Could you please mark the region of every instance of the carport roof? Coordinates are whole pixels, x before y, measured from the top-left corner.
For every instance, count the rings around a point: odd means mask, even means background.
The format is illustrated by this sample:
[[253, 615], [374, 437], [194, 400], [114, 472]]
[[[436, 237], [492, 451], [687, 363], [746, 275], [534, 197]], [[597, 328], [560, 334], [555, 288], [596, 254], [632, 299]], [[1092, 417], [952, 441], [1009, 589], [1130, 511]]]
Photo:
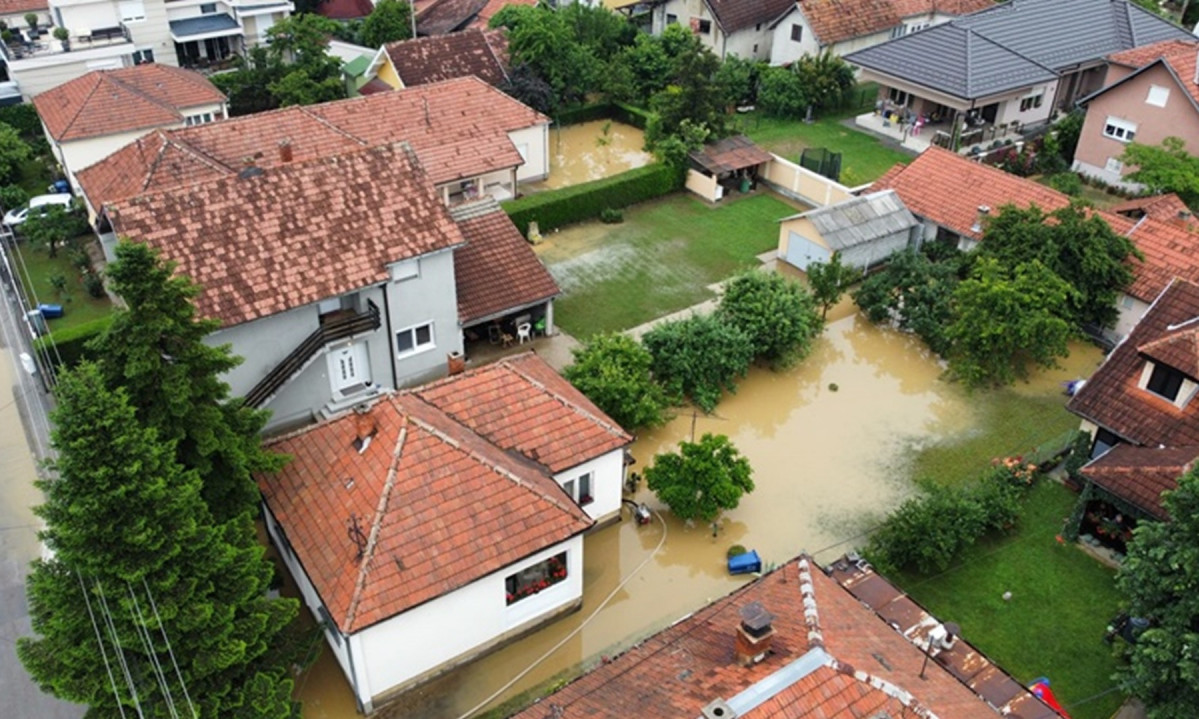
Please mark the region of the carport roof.
[[744, 135], [736, 135], [705, 146], [702, 150], [692, 152], [689, 157], [705, 170], [715, 175], [755, 166], [771, 160], [773, 155], [758, 147]]
[[240, 31], [240, 26], [234, 18], [227, 14], [210, 14], [182, 20], [176, 20], [169, 23], [171, 33], [174, 38], [179, 39], [225, 32]]

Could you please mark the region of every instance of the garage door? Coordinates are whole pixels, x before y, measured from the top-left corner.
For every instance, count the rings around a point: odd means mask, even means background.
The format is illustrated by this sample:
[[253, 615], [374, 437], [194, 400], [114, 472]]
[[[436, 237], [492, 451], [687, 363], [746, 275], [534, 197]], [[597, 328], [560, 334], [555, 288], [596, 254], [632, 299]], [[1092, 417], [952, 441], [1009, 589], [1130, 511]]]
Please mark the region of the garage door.
[[806, 271], [808, 265], [814, 262], [828, 262], [831, 258], [831, 251], [824, 247], [807, 239], [793, 231], [789, 231], [787, 250], [785, 256], [785, 260], [799, 269]]

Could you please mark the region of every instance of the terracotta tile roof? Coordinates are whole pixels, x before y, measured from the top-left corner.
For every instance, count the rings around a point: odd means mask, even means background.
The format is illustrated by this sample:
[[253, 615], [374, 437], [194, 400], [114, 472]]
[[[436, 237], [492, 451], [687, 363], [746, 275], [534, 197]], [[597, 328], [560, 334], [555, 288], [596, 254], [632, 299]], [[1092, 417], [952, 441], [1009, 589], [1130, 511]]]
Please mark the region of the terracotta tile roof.
[[1184, 218], [1190, 214], [1190, 210], [1181, 199], [1174, 192], [1130, 199], [1107, 208], [1109, 212], [1126, 216], [1137, 219], [1143, 216], [1149, 216], [1157, 219], [1168, 220]]
[[1144, 356], [1174, 368], [1199, 382], [1199, 327], [1187, 325], [1165, 333], [1138, 346], [1137, 351]]
[[315, 12], [330, 19], [343, 20], [362, 18], [370, 15], [373, 10], [374, 6], [371, 0], [323, 0], [316, 5]]
[[48, 0], [0, 0], [0, 15], [7, 15], [39, 11], [48, 12], [49, 7]]
[[532, 353], [520, 354], [414, 390], [415, 394], [504, 450], [516, 451], [557, 473], [631, 443], [632, 438], [568, 382]]
[[979, 11], [993, 6], [997, 0], [890, 0], [898, 15], [903, 18], [934, 13], [945, 15], [963, 15]]
[[704, 146], [701, 150], [690, 152], [690, 159], [711, 173], [716, 174], [731, 172], [769, 162], [773, 156], [759, 147], [744, 135], [735, 135]]
[[461, 77], [474, 76], [493, 86], [498, 86], [506, 80], [505, 58], [501, 59], [488, 41], [488, 36], [493, 35], [503, 36], [503, 32], [498, 30], [487, 31], [472, 29], [445, 35], [439, 35], [389, 43], [384, 48], [405, 87], [409, 87]]
[[[1199, 40], [1192, 38], [1187, 39], [1170, 39], [1112, 54], [1107, 59], [1113, 63], [1143, 69], [1160, 62], [1166, 65], [1173, 73], [1185, 92], [1189, 94], [1193, 104], [1199, 104], [1199, 86], [1194, 81], [1196, 75]], [[1134, 73], [1084, 98], [1081, 102], [1086, 102], [1110, 89], [1133, 81], [1138, 73]]]
[[486, 320], [511, 311], [545, 301], [560, 294], [559, 287], [509, 217], [494, 200], [489, 198], [478, 202], [451, 208], [451, 215], [457, 222], [467, 245], [455, 253], [454, 264], [460, 320], [464, 326]]
[[[974, 719], [1003, 716], [943, 665], [944, 661], [969, 661], [976, 673], [984, 665], [997, 670], [962, 640], [929, 662], [924, 680], [919, 677], [925, 656], [921, 647], [935, 621], [908, 599], [914, 616], [928, 621], [908, 637], [814, 565], [800, 569], [806, 558], [788, 563], [703, 608], [594, 669], [517, 715], [518, 719], [574, 719], [630, 716], [669, 719], [700, 716], [702, 708], [721, 698], [739, 715], [751, 719], [797, 719], [801, 717], [840, 719], [886, 716], [934, 716], [944, 719]], [[771, 649], [761, 662], [744, 668], [736, 662], [734, 648], [740, 610], [755, 601], [774, 616]], [[995, 705], [1009, 710], [1019, 703], [1024, 719], [1044, 719], [1057, 716], [1007, 675], [997, 672], [1007, 683], [1009, 698]]]
[[1199, 454], [1199, 446], [1187, 446], [1171, 448], [1141, 447], [1125, 444], [1119, 444], [1100, 457], [1093, 460], [1081, 469], [1082, 474], [1104, 490], [1141, 508], [1153, 516], [1166, 521], [1169, 517], [1161, 502], [1161, 493], [1176, 489], [1178, 478], [1192, 469]]
[[235, 172], [249, 156], [265, 168], [280, 163], [279, 143], [288, 142], [296, 162], [328, 156], [368, 145], [380, 145], [402, 140], [410, 143], [433, 182], [439, 184], [521, 164], [522, 160], [507, 132], [547, 122], [548, 118], [471, 76], [398, 91], [304, 107], [295, 106], [220, 122], [168, 131], [145, 137], [79, 173], [78, 179], [93, 207], [132, 196], [152, 188], [163, 189]]
[[731, 34], [744, 29], [771, 22], [793, 7], [795, 0], [705, 0], [708, 6], [722, 28], [726, 33]]
[[[257, 477], [265, 502], [337, 625], [346, 633], [354, 633], [449, 592], [586, 530], [594, 524], [541, 467], [502, 451], [410, 393], [387, 396], [363, 415], [350, 412], [270, 443], [271, 448], [294, 457], [277, 475]], [[356, 521], [361, 533], [362, 551], [346, 532]], [[356, 438], [373, 433], [370, 443], [360, 452]]]
[[[970, 239], [981, 239], [982, 233], [973, 231], [981, 206], [989, 207], [992, 214], [1008, 203], [1023, 208], [1034, 204], [1047, 212], [1069, 205], [1070, 199], [1067, 195], [1035, 182], [971, 160], [938, 147], [931, 147], [906, 165], [896, 165], [872, 185], [870, 191], [894, 189], [912, 213]], [[1098, 213], [1116, 232], [1129, 237], [1145, 256], [1144, 261], [1130, 259], [1135, 281], [1126, 291], [1134, 297], [1151, 302], [1175, 276], [1199, 280], [1199, 235], [1181, 224], [1147, 217], [1137, 222], [1107, 210]]]
[[161, 126], [177, 125], [184, 121], [184, 109], [223, 102], [227, 98], [201, 74], [189, 70], [153, 63], [124, 68], [93, 71], [38, 95], [33, 102], [50, 135], [59, 142], [102, 136]]
[[462, 244], [461, 234], [411, 151], [399, 143], [313, 160], [260, 168], [255, 176], [226, 175], [204, 183], [138, 196], [105, 207], [116, 234], [155, 246], [204, 289], [195, 300], [198, 315], [218, 319], [225, 326], [239, 324], [388, 280], [386, 264]]
[[467, 26], [474, 20], [486, 4], [488, 0], [436, 0], [416, 12], [417, 34], [421, 36], [437, 36], [450, 34]]
[[489, 0], [469, 26], [471, 28], [475, 28], [484, 30], [488, 29], [491, 18], [502, 9], [508, 5], [527, 6], [532, 7], [538, 5], [538, 0]]
[[1138, 386], [1147, 359], [1138, 351], [1155, 340], [1174, 334], [1176, 330], [1192, 327], [1199, 314], [1199, 285], [1185, 280], [1174, 280], [1156, 300], [1128, 336], [1110, 354], [1085, 385], [1068, 404], [1069, 410], [1135, 444], [1172, 447], [1199, 445], [1199, 403], [1193, 400], [1180, 410], [1172, 403]]
[[852, 38], [872, 34], [899, 25], [902, 19], [892, 0], [800, 0], [799, 7], [813, 33], [822, 45], [829, 45]]

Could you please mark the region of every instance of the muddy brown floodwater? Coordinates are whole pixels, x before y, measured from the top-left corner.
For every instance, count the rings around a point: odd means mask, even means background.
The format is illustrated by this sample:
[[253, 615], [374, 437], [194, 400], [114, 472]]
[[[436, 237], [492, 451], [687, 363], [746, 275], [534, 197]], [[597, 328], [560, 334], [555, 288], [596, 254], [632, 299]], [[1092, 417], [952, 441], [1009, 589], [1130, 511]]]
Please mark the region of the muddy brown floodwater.
[[549, 132], [550, 171], [548, 180], [521, 188], [530, 191], [560, 188], [603, 178], [649, 164], [654, 158], [643, 149], [644, 137], [642, 130], [613, 121], [601, 120], [560, 127], [551, 127]]
[[[748, 581], [726, 575], [725, 550], [735, 542], [757, 550], [768, 563], [782, 563], [805, 549], [825, 561], [850, 548], [864, 530], [911, 491], [902, 466], [910, 450], [944, 437], [970, 431], [977, 419], [973, 401], [958, 387], [940, 380], [941, 368], [917, 339], [869, 324], [847, 300], [830, 314], [830, 324], [810, 357], [793, 370], [779, 373], [753, 369], [734, 395], [725, 398], [712, 416], [683, 412], [664, 427], [644, 433], [631, 448], [641, 470], [656, 453], [673, 449], [678, 441], [707, 432], [727, 434], [753, 465], [756, 490], [723, 518], [717, 538], [707, 526], [688, 527], [665, 513], [668, 537], [662, 549], [585, 628], [500, 698], [510, 697], [590, 658], [612, 653]], [[607, 595], [656, 547], [663, 529], [657, 521], [643, 528], [627, 520], [586, 537], [583, 610], [415, 691], [380, 713], [385, 717], [454, 719], [484, 700], [587, 619]], [[347, 719], [356, 716], [348, 685], [327, 651], [302, 681], [298, 694], [308, 719]], [[1026, 390], [1055, 393], [1060, 378], [1086, 375], [1094, 364], [1095, 352], [1079, 348], [1079, 358]], [[658, 501], [643, 486], [636, 498], [658, 508]], [[397, 651], [420, 651], [420, 647], [397, 647]]]

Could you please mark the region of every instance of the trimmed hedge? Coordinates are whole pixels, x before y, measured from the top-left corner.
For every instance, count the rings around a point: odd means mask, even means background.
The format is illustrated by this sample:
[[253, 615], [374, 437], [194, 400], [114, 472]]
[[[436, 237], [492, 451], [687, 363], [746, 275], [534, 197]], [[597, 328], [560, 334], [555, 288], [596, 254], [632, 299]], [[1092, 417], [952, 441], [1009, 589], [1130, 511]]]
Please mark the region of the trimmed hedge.
[[543, 233], [563, 226], [596, 218], [606, 209], [618, 209], [674, 192], [682, 187], [681, 176], [672, 168], [658, 162], [603, 179], [559, 189], [530, 195], [503, 203], [503, 207], [523, 235], [527, 236], [530, 222], [536, 221]]
[[[86, 344], [94, 338], [106, 331], [113, 320], [114, 315], [110, 315], [82, 324], [54, 331], [49, 335], [34, 340], [34, 350], [56, 362], [59, 356], [67, 367], [73, 367], [84, 359], [91, 358], [90, 352], [86, 348]], [[57, 346], [57, 356], [53, 349]], [[53, 346], [49, 343], [52, 338]]]
[[612, 106], [607, 102], [586, 105], [559, 111], [554, 119], [557, 126], [565, 126], [598, 120], [612, 118]]
[[612, 103], [611, 117], [616, 121], [636, 127], [642, 130], [645, 130], [650, 119], [654, 114], [648, 110], [619, 102]]

